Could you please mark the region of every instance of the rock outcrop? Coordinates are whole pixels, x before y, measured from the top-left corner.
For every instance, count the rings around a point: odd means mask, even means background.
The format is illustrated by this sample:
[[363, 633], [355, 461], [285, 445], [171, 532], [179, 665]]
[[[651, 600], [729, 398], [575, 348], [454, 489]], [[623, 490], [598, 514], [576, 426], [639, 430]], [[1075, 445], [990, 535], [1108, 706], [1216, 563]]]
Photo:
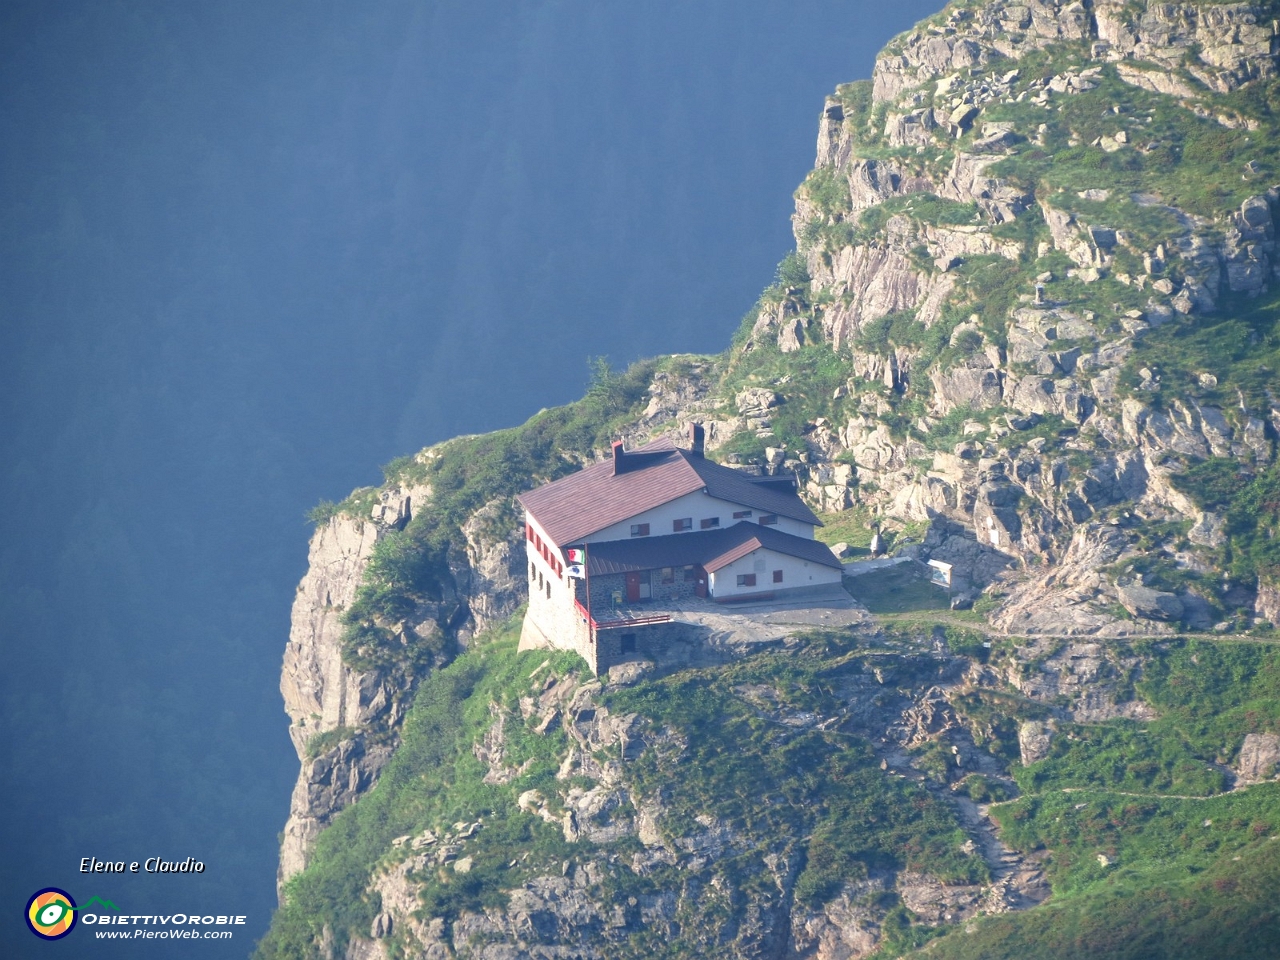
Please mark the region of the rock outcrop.
[[1240, 780], [1244, 782], [1257, 782], [1275, 777], [1280, 766], [1280, 736], [1272, 734], [1248, 734], [1242, 743], [1237, 764], [1237, 769]]
[[[403, 529], [430, 498], [429, 487], [411, 487], [381, 490], [366, 518], [341, 511], [319, 524], [311, 540], [307, 571], [298, 586], [292, 610], [290, 638], [285, 650], [281, 686], [292, 739], [301, 764], [282, 838], [278, 880], [279, 886], [305, 867], [314, 839], [333, 817], [371, 787], [394, 750], [398, 730], [420, 677], [408, 666], [363, 670], [352, 666], [342, 644], [347, 628], [342, 616], [356, 598], [377, 543], [389, 532]], [[510, 503], [491, 502], [472, 515], [461, 528], [460, 549], [450, 551], [451, 596], [439, 604], [419, 604], [405, 622], [393, 626], [404, 637], [428, 639], [448, 632], [454, 641], [464, 643], [469, 636], [509, 617], [523, 599], [525, 559], [504, 512]]]
[[[1220, 96], [1276, 79], [1279, 60], [1272, 8], [1264, 4], [993, 3], [951, 7], [892, 42], [877, 60], [872, 82], [843, 87], [823, 107], [815, 170], [797, 192], [793, 229], [811, 278], [808, 290], [789, 292], [788, 315], [805, 317], [805, 344], [819, 338], [850, 363], [832, 443], [809, 447], [799, 469], [821, 472], [827, 459], [855, 463], [849, 496], [815, 503], [854, 503], [889, 518], [969, 529], [972, 540], [1006, 558], [968, 571], [978, 587], [1003, 576], [1010, 600], [996, 622], [1010, 629], [1126, 634], [1158, 631], [1161, 624], [1200, 623], [1225, 612], [1211, 590], [1188, 592], [1103, 568], [1129, 560], [1136, 551], [1097, 534], [1097, 524], [1124, 520], [1127, 529], [1189, 517], [1191, 551], [1164, 545], [1165, 568], [1210, 570], [1227, 542], [1223, 515], [1195, 500], [1178, 480], [1186, 469], [1206, 459], [1237, 459], [1248, 476], [1273, 462], [1276, 433], [1270, 394], [1221, 390], [1229, 371], [1198, 369], [1188, 382], [1168, 383], [1144, 346], [1183, 317], [1210, 316], [1226, 298], [1258, 297], [1274, 284], [1278, 187], [1232, 187], [1226, 207], [1180, 206], [1162, 199], [1162, 173], [1147, 166], [1150, 189], [1121, 191], [1101, 172], [1094, 188], [1063, 190], [1061, 176], [1035, 173], [1035, 156], [1069, 149], [1134, 158], [1177, 146], [1148, 135], [1153, 96], [1181, 111], [1183, 129], [1259, 130], [1265, 118], [1240, 113]], [[1021, 276], [1023, 293], [993, 303], [974, 296], [986, 270]], [[1070, 96], [1106, 111], [1087, 137], [1064, 112]], [[1084, 525], [1115, 547], [1087, 572], [1076, 558], [1100, 553], [1076, 539]], [[778, 317], [761, 313], [756, 333], [797, 345]], [[940, 532], [931, 545], [977, 559], [976, 549]], [[1277, 612], [1264, 583], [1253, 614], [1261, 621]], [[1026, 563], [1066, 565], [1051, 573], [1015, 576]], [[939, 440], [939, 427], [964, 414], [963, 433]], [[900, 413], [913, 398], [928, 411], [905, 424]], [[1261, 167], [1252, 161], [1228, 179], [1248, 184]], [[1054, 64], [1024, 71], [1020, 63], [1032, 52]]]
[[370, 755], [351, 740], [335, 742], [320, 756], [310, 757], [310, 744], [322, 735], [357, 730], [385, 714], [393, 702], [402, 702], [400, 693], [376, 676], [353, 671], [343, 660], [341, 641], [344, 628], [340, 616], [353, 600], [383, 527], [374, 521], [338, 514], [319, 525], [311, 540], [307, 572], [298, 587], [293, 606], [290, 637], [285, 653], [281, 684], [286, 711], [290, 717], [290, 734], [302, 765], [282, 839], [279, 872], [280, 885], [305, 867], [311, 843], [330, 819], [352, 799], [361, 784], [368, 786], [387, 757], [387, 750]]

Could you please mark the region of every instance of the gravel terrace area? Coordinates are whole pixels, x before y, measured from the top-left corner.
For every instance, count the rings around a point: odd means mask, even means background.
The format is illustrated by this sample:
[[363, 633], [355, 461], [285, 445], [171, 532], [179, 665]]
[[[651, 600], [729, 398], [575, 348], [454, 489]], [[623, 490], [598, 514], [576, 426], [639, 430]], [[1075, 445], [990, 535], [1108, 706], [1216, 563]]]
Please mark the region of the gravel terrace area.
[[711, 631], [710, 643], [712, 647], [748, 645], [776, 641], [801, 628], [818, 627], [840, 628], [858, 626], [874, 629], [874, 621], [870, 614], [840, 586], [833, 585], [810, 593], [780, 597], [774, 600], [728, 604], [696, 599], [658, 605], [643, 605], [643, 615], [670, 613], [673, 619], [703, 625]]

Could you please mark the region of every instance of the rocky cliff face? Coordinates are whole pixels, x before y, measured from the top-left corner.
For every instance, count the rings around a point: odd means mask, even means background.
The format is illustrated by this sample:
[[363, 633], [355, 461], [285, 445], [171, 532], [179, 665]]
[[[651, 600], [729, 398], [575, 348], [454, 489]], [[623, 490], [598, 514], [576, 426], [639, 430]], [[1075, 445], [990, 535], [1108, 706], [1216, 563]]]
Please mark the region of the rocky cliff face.
[[[420, 676], [408, 668], [360, 670], [344, 654], [344, 613], [352, 606], [380, 538], [403, 527], [430, 501], [430, 488], [390, 486], [379, 492], [364, 517], [341, 511], [317, 526], [310, 545], [307, 572], [299, 584], [292, 609], [290, 638], [285, 650], [281, 686], [292, 738], [301, 766], [282, 839], [278, 881], [280, 885], [305, 868], [314, 839], [336, 814], [369, 789], [394, 750], [397, 733]], [[500, 504], [491, 503], [471, 516], [462, 528], [462, 549], [450, 553], [451, 589], [440, 604], [417, 604], [409, 615], [390, 626], [402, 636], [427, 637], [446, 631], [459, 643], [510, 615], [523, 600], [524, 578], [520, 542], [498, 518]]]
[[[855, 502], [897, 520], [934, 522], [926, 550], [964, 567], [978, 590], [1021, 563], [1064, 564], [1063, 572], [1021, 581], [999, 623], [1026, 632], [1133, 630], [1114, 621], [1118, 608], [1147, 625], [1184, 621], [1204, 630], [1232, 610], [1185, 589], [1166, 600], [1143, 598], [1142, 573], [1108, 577], [1099, 571], [1154, 552], [1134, 528], [1190, 519], [1190, 529], [1155, 549], [1173, 570], [1218, 567], [1226, 540], [1221, 509], [1187, 494], [1176, 480], [1187, 467], [1211, 459], [1234, 461], [1246, 476], [1269, 467], [1280, 416], [1273, 391], [1231, 369], [1245, 358], [1206, 350], [1184, 357], [1181, 369], [1162, 371], [1156, 361], [1173, 325], [1187, 332], [1268, 292], [1275, 283], [1275, 190], [1267, 116], [1238, 109], [1240, 91], [1270, 89], [1279, 48], [1269, 4], [1097, 4], [994, 3], [954, 6], [892, 43], [877, 61], [873, 82], [850, 85], [828, 100], [820, 124], [816, 169], [798, 192], [794, 229], [812, 281], [782, 292], [760, 312], [747, 347], [791, 353], [806, 343], [826, 343], [849, 360], [849, 381], [837, 389], [836, 416], [809, 422], [803, 441], [783, 454], [823, 488], [809, 492], [826, 507]], [[1199, 136], [1230, 140], [1240, 130], [1231, 157], [1209, 158], [1192, 148]], [[1220, 177], [1225, 189], [1196, 192], [1186, 186], [1191, 175]], [[832, 489], [832, 462], [853, 463], [857, 472]], [[1070, 573], [1085, 554], [1094, 559], [1092, 575]], [[1267, 616], [1265, 585], [1253, 613]], [[1270, 334], [1244, 331], [1257, 348]], [[1256, 580], [1237, 597], [1248, 608]]]
[[298, 587], [293, 607], [290, 638], [285, 653], [280, 689], [291, 721], [290, 734], [302, 763], [282, 841], [279, 872], [280, 884], [305, 867], [308, 849], [324, 825], [373, 779], [390, 750], [382, 747], [369, 757], [354, 737], [333, 745], [323, 756], [310, 757], [309, 743], [321, 734], [360, 728], [385, 712], [394, 692], [375, 676], [356, 673], [343, 662], [340, 642], [343, 630], [340, 614], [353, 600], [381, 528], [374, 522], [339, 514], [318, 527], [311, 541], [308, 570]]

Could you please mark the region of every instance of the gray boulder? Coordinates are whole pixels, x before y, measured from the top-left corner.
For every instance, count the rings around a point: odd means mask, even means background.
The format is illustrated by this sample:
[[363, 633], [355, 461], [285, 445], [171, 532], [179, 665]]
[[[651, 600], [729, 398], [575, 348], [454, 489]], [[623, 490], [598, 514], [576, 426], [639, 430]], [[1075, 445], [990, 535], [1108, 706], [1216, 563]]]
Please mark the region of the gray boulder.
[[1257, 782], [1275, 776], [1280, 759], [1280, 737], [1273, 734], [1247, 734], [1243, 741], [1237, 763], [1237, 769], [1241, 780]]
[[1024, 766], [1031, 764], [1043, 759], [1049, 755], [1052, 736], [1054, 731], [1051, 723], [1045, 723], [1038, 721], [1025, 721], [1019, 729], [1019, 741], [1021, 761]]
[[1134, 583], [1116, 587], [1120, 602], [1130, 614], [1141, 619], [1173, 621], [1182, 619], [1184, 611], [1183, 602], [1174, 594], [1155, 590], [1140, 584]]

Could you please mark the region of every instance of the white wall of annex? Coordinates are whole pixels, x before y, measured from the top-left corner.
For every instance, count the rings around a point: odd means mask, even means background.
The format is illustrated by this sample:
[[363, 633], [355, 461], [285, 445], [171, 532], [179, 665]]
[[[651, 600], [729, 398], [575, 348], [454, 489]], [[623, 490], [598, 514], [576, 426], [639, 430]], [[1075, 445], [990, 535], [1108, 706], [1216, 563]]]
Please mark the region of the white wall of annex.
[[[841, 570], [760, 548], [710, 574], [710, 589], [713, 597], [720, 598], [841, 582]], [[737, 586], [737, 576], [752, 573], [756, 574], [756, 584], [752, 586]], [[773, 583], [773, 570], [783, 570], [783, 582]]]

